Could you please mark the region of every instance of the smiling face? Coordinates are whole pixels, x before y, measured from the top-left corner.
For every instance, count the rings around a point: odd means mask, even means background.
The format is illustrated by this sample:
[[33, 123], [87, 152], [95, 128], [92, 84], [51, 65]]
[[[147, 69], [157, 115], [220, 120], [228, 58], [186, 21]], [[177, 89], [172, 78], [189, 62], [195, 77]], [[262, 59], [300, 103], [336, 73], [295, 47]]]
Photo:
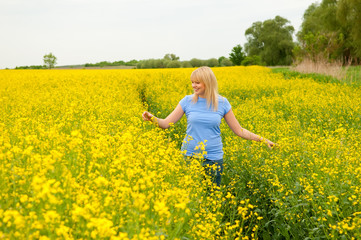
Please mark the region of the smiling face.
[[204, 98], [205, 96], [204, 97], [205, 91], [205, 84], [202, 82], [196, 80], [192, 80], [192, 87], [194, 91], [194, 94], [198, 95], [198, 97], [200, 97]]
[[209, 67], [204, 66], [199, 68], [198, 68], [191, 73], [190, 79], [192, 83], [192, 87], [194, 91], [194, 96], [193, 94], [192, 102], [195, 103], [198, 101], [199, 97], [206, 99], [207, 103], [207, 105], [210, 109], [211, 105], [213, 109], [215, 112], [218, 108], [218, 87], [217, 80], [213, 72]]

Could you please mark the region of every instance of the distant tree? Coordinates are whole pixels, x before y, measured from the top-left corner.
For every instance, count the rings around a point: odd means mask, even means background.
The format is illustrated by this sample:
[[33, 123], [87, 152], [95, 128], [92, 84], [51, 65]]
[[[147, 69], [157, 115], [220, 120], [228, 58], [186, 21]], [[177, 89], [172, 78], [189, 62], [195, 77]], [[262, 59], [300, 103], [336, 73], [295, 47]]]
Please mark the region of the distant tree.
[[139, 61], [134, 59], [132, 60], [131, 60], [125, 63], [126, 66], [136, 66], [138, 62]]
[[181, 63], [179, 61], [175, 60], [173, 61], [168, 61], [166, 67], [169, 68], [179, 68], [181, 67]]
[[44, 65], [32, 65], [31, 64], [30, 69], [46, 69], [46, 66]]
[[83, 67], [93, 67], [95, 65], [91, 63], [87, 63], [83, 65], [85, 66]]
[[153, 68], [167, 68], [167, 66], [169, 62], [170, 61], [167, 61], [163, 59], [156, 59], [154, 60], [155, 62], [155, 66], [154, 64]]
[[[194, 58], [189, 61], [170, 60], [172, 59], [169, 54], [170, 59], [169, 57], [168, 59], [168, 55], [161, 59], [152, 59], [142, 60], [138, 62], [137, 61], [136, 67], [139, 68], [186, 68], [199, 67], [204, 66], [215, 67], [219, 66], [219, 62], [216, 58], [212, 58], [205, 60], [198, 59]], [[223, 66], [228, 66], [232, 65], [232, 62], [228, 59], [226, 58], [223, 60], [224, 64]], [[173, 59], [177, 59], [175, 58], [173, 57]]]
[[48, 68], [44, 65], [33, 65], [29, 66], [18, 66], [14, 69], [44, 69]]
[[107, 61], [102, 61], [98, 63], [100, 67], [109, 66], [111, 66], [113, 64]]
[[138, 61], [137, 65], [136, 63], [136, 68], [141, 69], [142, 67], [143, 61]]
[[277, 15], [274, 19], [270, 19], [263, 22], [256, 22], [252, 24], [252, 27], [248, 28], [245, 33], [248, 42], [245, 45], [245, 50], [248, 56], [252, 56], [257, 55], [261, 57], [262, 61], [269, 65], [288, 65], [292, 63], [292, 50], [294, 46], [293, 39], [292, 35], [294, 31], [294, 27], [290, 25], [288, 20]]
[[142, 61], [142, 63], [141, 68], [146, 68], [144, 69], [151, 68], [153, 67], [151, 61], [153, 60], [146, 60]]
[[220, 65], [221, 66], [233, 66], [233, 65], [232, 61], [228, 58], [225, 58], [221, 60]]
[[146, 59], [148, 60], [143, 60], [138, 62], [136, 65], [137, 68], [142, 68], [146, 69], [153, 68], [165, 68], [168, 62], [171, 62], [164, 59]]
[[163, 59], [168, 60], [169, 60], [170, 62], [171, 58], [170, 54], [165, 54], [165, 57], [164, 55]]
[[201, 67], [203, 64], [202, 60], [195, 58], [194, 58], [190, 60], [190, 64], [194, 67]]
[[206, 59], [206, 63], [205, 65], [209, 67], [214, 67], [219, 66], [218, 60], [216, 58], [212, 58], [207, 60]]
[[261, 57], [257, 55], [253, 55], [255, 56], [250, 56], [244, 57], [246, 58], [242, 61], [242, 65], [244, 66], [257, 65], [261, 66], [265, 65], [264, 61], [263, 63]]
[[115, 61], [111, 64], [114, 66], [120, 66], [125, 65], [125, 62], [121, 60], [117, 61]]
[[44, 55], [43, 59], [44, 63], [44, 65], [46, 65], [49, 69], [53, 68], [56, 64], [57, 58], [51, 53]]
[[166, 54], [164, 57], [165, 61], [166, 60], [174, 61], [179, 60], [179, 57], [174, 54]]
[[150, 59], [149, 62], [150, 60], [149, 64], [149, 68], [165, 68], [166, 66], [166, 61], [163, 60], [165, 59]]
[[15, 70], [16, 69], [28, 69], [31, 67], [27, 66], [16, 66]]
[[181, 67], [184, 68], [192, 68], [193, 67], [191, 63], [188, 61], [182, 61]]
[[221, 66], [222, 61], [227, 58], [224, 56], [222, 56], [218, 58], [218, 64]]
[[245, 55], [242, 48], [240, 44], [236, 45], [238, 46], [233, 47], [232, 51], [229, 55], [229, 58], [231, 62], [235, 65], [241, 65], [241, 63], [245, 57]]

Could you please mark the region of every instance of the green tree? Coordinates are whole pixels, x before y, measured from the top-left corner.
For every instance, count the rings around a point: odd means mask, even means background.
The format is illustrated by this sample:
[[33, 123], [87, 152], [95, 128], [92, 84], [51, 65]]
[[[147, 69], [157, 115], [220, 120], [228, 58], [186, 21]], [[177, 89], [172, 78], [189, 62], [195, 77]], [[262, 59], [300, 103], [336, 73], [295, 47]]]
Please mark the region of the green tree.
[[254, 56], [250, 56], [244, 57], [246, 58], [242, 61], [242, 65], [244, 66], [257, 65], [261, 66], [265, 65], [264, 61], [263, 63], [260, 56], [256, 55]]
[[202, 60], [196, 58], [192, 58], [190, 61], [190, 64], [194, 67], [201, 67], [203, 64]]
[[181, 67], [184, 68], [192, 68], [193, 67], [189, 61], [184, 61], [182, 62], [181, 63]]
[[222, 56], [218, 58], [218, 64], [221, 66], [223, 60], [227, 58], [224, 56]]
[[309, 6], [304, 15], [301, 30], [297, 33], [297, 37], [300, 44], [295, 50], [298, 56], [305, 56], [315, 60], [320, 56], [329, 60], [329, 61], [342, 59], [348, 61], [352, 60], [356, 62], [361, 58], [361, 30], [360, 26], [361, 22], [361, 0], [324, 0], [320, 3], [315, 3]]
[[344, 32], [341, 28], [340, 23], [336, 16], [338, 5], [337, 0], [323, 0], [322, 3], [315, 3], [310, 5], [304, 13], [301, 29], [297, 34], [298, 42], [299, 40], [300, 47], [295, 49], [298, 59], [300, 54], [302, 57], [306, 57], [316, 61], [320, 58], [329, 59], [337, 59], [342, 58], [344, 50], [345, 36]]
[[178, 61], [180, 58], [174, 54], [169, 54], [169, 53], [165, 55], [164, 58], [165, 60], [174, 61]]
[[177, 60], [173, 60], [175, 61], [168, 61], [166, 67], [169, 68], [179, 68], [181, 67], [181, 63]]
[[138, 62], [139, 61], [134, 59], [132, 60], [131, 60], [127, 62], [125, 62], [125, 65], [128, 66], [136, 66]]
[[240, 44], [239, 44], [234, 47], [233, 47], [232, 51], [229, 55], [229, 58], [231, 62], [235, 65], [239, 66], [245, 57], [245, 53], [244, 53], [242, 48]]
[[221, 59], [219, 65], [219, 66], [223, 66], [221, 67], [226, 66], [233, 66], [234, 65], [232, 61], [228, 58], [225, 58], [225, 57]]
[[292, 63], [292, 50], [294, 46], [292, 35], [294, 31], [294, 27], [290, 25], [288, 20], [277, 15], [274, 19], [270, 19], [263, 22], [257, 22], [253, 23], [251, 27], [246, 30], [245, 34], [247, 39], [247, 43], [245, 45], [245, 50], [248, 56], [252, 56], [257, 55], [261, 57], [262, 61], [269, 65], [288, 65]]
[[206, 63], [205, 65], [209, 67], [214, 67], [219, 66], [218, 60], [216, 58], [212, 58], [207, 60], [206, 59]]
[[51, 53], [44, 55], [43, 59], [44, 63], [44, 65], [46, 65], [49, 69], [53, 68], [56, 64], [57, 58]]
[[321, 23], [319, 17], [318, 19], [319, 9], [319, 3], [316, 2], [316, 3], [311, 4], [305, 11], [303, 17], [303, 21], [301, 26], [301, 30], [297, 33], [297, 37], [307, 34], [309, 32], [314, 32], [312, 33], [320, 32], [322, 29]]
[[361, 58], [361, 0], [339, 0], [338, 4], [337, 13], [337, 18], [341, 25], [343, 30], [343, 32], [346, 37], [345, 45], [345, 49], [344, 53], [347, 58], [347, 53], [349, 53], [351, 58]]

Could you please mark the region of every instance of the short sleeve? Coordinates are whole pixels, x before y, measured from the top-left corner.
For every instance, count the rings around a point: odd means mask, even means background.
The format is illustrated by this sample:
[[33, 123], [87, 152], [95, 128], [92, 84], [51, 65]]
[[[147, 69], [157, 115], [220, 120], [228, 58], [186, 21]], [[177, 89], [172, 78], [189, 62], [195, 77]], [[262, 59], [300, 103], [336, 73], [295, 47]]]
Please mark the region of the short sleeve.
[[223, 115], [227, 114], [231, 109], [231, 106], [227, 98], [224, 98], [224, 111]]
[[181, 99], [179, 103], [181, 106], [183, 111], [186, 112], [189, 100], [189, 96], [185, 96], [182, 100]]

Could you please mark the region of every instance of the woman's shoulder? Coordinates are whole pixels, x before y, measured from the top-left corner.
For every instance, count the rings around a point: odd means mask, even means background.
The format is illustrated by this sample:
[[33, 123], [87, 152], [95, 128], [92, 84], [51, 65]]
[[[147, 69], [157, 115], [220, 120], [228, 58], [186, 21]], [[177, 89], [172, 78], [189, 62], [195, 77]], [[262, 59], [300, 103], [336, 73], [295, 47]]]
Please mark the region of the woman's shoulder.
[[187, 95], [181, 99], [179, 103], [182, 108], [184, 112], [187, 112], [187, 110], [189, 106], [191, 103], [193, 95]]
[[193, 96], [193, 94], [189, 95], [187, 95], [181, 100], [188, 100], [188, 101], [192, 100]]
[[219, 94], [218, 103], [219, 101], [219, 106], [220, 106], [225, 109], [226, 109], [227, 113], [231, 107], [231, 106], [227, 98], [220, 95]]
[[228, 99], [226, 97], [219, 95], [218, 96], [218, 101], [228, 101]]
[[193, 95], [187, 95], [180, 100], [180, 104], [183, 105], [187, 104], [188, 105], [192, 100]]

